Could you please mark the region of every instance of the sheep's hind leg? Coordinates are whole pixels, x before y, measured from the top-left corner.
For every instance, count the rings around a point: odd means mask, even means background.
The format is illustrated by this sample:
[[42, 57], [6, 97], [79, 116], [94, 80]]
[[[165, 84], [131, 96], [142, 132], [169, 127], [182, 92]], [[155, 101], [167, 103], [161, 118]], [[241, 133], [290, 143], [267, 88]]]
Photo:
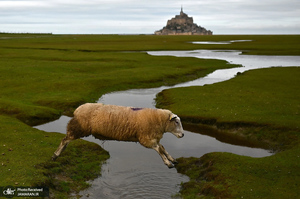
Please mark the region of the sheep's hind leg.
[[57, 149], [54, 153], [52, 157], [52, 160], [56, 160], [58, 156], [60, 156], [61, 153], [65, 150], [67, 146], [74, 138], [73, 137], [69, 137], [68, 135], [64, 138], [63, 138], [58, 148]]
[[161, 157], [165, 165], [166, 164], [169, 168], [173, 168], [174, 167], [172, 163], [169, 161], [164, 152], [165, 151], [163, 147], [160, 147], [163, 145], [158, 144], [156, 146], [155, 144], [152, 148], [156, 151], [157, 151], [157, 152]]
[[173, 164], [177, 164], [179, 163], [175, 160], [177, 159], [175, 159], [167, 152], [163, 146], [164, 145], [161, 145], [160, 143], [158, 144], [161, 149], [169, 161], [170, 160]]

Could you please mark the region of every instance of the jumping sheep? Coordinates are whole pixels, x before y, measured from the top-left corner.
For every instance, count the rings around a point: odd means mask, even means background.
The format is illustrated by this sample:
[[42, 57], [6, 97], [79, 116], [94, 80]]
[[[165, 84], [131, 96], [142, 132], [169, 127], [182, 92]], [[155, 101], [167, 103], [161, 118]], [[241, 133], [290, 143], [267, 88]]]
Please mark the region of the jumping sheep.
[[99, 103], [87, 103], [78, 107], [74, 112], [74, 117], [69, 122], [67, 128], [67, 134], [65, 138], [63, 138], [58, 148], [54, 153], [52, 159], [55, 160], [62, 152], [66, 147], [70, 141], [83, 137], [88, 136], [92, 134], [95, 138], [102, 140], [108, 140], [129, 141], [138, 142], [145, 147], [154, 149], [161, 157], [164, 163], [170, 168], [178, 162], [165, 150], [163, 146], [159, 143], [165, 132], [170, 132], [178, 138], [182, 138], [184, 135], [182, 125], [179, 117], [168, 110], [162, 109], [140, 108], [136, 108], [112, 105], [106, 105]]

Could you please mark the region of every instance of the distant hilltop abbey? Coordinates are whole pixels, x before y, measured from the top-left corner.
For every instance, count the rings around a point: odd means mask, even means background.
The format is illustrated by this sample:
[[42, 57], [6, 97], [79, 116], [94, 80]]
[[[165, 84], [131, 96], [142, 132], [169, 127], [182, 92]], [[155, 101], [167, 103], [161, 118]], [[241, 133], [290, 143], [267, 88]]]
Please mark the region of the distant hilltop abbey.
[[176, 15], [175, 18], [168, 20], [167, 25], [160, 30], [156, 31], [155, 30], [155, 35], [211, 35], [214, 33], [213, 32], [202, 27], [197, 25], [198, 24], [193, 23], [193, 17], [189, 17], [186, 13], [183, 12], [183, 8], [181, 6], [181, 10], [180, 15]]

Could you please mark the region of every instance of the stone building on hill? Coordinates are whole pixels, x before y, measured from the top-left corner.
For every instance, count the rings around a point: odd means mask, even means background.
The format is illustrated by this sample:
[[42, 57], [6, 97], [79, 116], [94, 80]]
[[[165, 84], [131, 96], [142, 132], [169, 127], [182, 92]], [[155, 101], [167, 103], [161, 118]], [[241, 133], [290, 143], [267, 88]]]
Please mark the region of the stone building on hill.
[[181, 10], [180, 15], [177, 15], [173, 18], [169, 20], [168, 19], [167, 25], [160, 30], [156, 31], [155, 30], [155, 35], [211, 35], [214, 33], [213, 32], [202, 27], [197, 25], [198, 24], [193, 23], [193, 17], [189, 17], [186, 13], [184, 13], [182, 7]]

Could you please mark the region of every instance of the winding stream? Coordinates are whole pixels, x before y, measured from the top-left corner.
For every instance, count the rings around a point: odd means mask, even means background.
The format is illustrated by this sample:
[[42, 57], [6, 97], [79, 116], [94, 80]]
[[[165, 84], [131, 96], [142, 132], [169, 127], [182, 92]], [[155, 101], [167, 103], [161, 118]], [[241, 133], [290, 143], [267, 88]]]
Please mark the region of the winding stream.
[[[94, 142], [102, 146], [105, 150], [109, 151], [111, 158], [102, 167], [102, 176], [91, 182], [92, 186], [88, 189], [79, 193], [84, 198], [118, 199], [135, 198], [170, 198], [179, 191], [181, 182], [185, 182], [189, 180], [186, 176], [177, 173], [176, 169], [169, 169], [165, 166], [157, 153], [153, 150], [147, 149], [136, 143], [127, 142], [107, 141], [104, 142], [88, 136], [85, 140]], [[293, 66], [300, 66], [300, 56], [261, 56], [243, 55], [238, 51], [222, 51], [200, 50], [195, 50], [191, 51], [158, 51], [148, 52], [149, 55], [156, 56], [165, 56], [192, 57], [210, 59], [221, 59], [233, 64], [241, 64], [242, 67], [218, 70], [202, 78], [188, 82], [169, 87], [163, 87], [147, 89], [137, 89], [111, 93], [102, 96], [98, 101], [102, 103], [139, 107], [155, 107], [154, 99], [157, 93], [165, 89], [177, 87], [200, 86], [228, 80], [234, 77], [238, 72], [242, 72], [253, 69], [259, 68]], [[212, 137], [191, 132], [185, 130], [185, 138], [179, 139], [167, 132], [161, 142], [169, 153], [175, 158], [182, 157], [189, 157], [193, 156], [198, 157], [210, 152], [227, 152], [254, 157], [265, 157], [273, 154], [265, 150], [223, 143]], [[70, 118], [63, 115], [59, 120], [35, 127], [43, 131], [65, 133], [66, 126]]]

